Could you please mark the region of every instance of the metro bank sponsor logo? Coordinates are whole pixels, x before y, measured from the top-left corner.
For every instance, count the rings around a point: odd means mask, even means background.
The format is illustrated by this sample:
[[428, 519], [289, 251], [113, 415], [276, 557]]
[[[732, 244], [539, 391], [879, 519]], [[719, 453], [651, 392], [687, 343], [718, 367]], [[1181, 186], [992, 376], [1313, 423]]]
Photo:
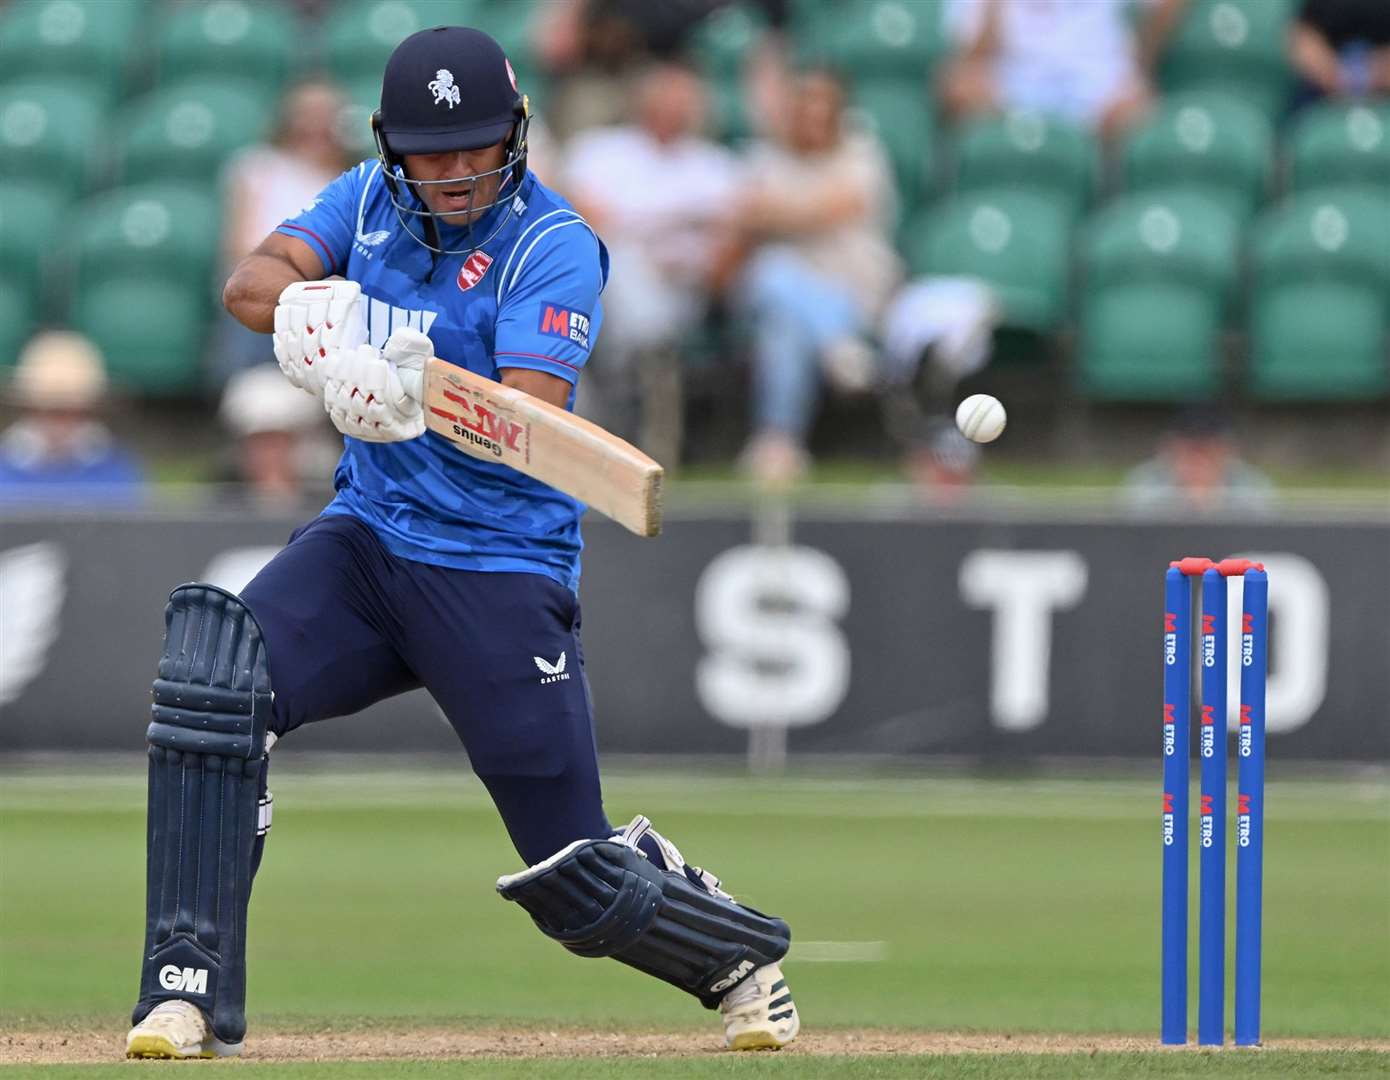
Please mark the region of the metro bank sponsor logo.
[[1177, 663], [1176, 615], [1172, 613], [1164, 613], [1164, 660], [1165, 666], [1171, 666]]
[[537, 332], [550, 336], [558, 337], [576, 344], [586, 351], [589, 347], [590, 319], [586, 313], [547, 302], [543, 307]]
[[1251, 795], [1244, 793], [1238, 793], [1237, 815], [1236, 822], [1236, 839], [1239, 847], [1248, 847], [1251, 842], [1252, 815], [1251, 804]]
[[1200, 753], [1203, 758], [1210, 758], [1214, 756], [1216, 743], [1215, 717], [1213, 707], [1208, 705], [1203, 705], [1201, 710], [1200, 731]]
[[1242, 703], [1239, 710], [1239, 729], [1238, 750], [1240, 757], [1250, 757], [1253, 747], [1253, 734], [1251, 706], [1246, 704]]
[[1216, 834], [1216, 824], [1214, 815], [1213, 796], [1209, 794], [1202, 794], [1200, 806], [1201, 828], [1201, 848], [1211, 848], [1215, 842]]
[[1163, 735], [1164, 755], [1169, 758], [1176, 753], [1176, 730], [1175, 705], [1165, 703], [1163, 707]]
[[1163, 842], [1165, 846], [1172, 846], [1175, 842], [1175, 821], [1174, 798], [1172, 794], [1165, 791], [1162, 798]]
[[1241, 655], [1242, 666], [1249, 667], [1254, 663], [1253, 650], [1253, 616], [1248, 613], [1243, 613], [1242, 620]]
[[1216, 645], [1215, 616], [1204, 614], [1202, 618], [1202, 662], [1204, 667], [1211, 668], [1215, 666], [1216, 660]]

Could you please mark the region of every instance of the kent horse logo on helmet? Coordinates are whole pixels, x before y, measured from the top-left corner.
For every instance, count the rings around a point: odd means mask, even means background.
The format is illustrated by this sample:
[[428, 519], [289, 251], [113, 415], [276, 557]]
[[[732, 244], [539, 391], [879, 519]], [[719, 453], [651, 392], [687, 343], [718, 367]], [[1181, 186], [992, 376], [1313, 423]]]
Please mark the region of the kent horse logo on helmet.
[[427, 88], [434, 96], [434, 104], [447, 103], [451, 111], [461, 100], [461, 93], [454, 81], [454, 77], [448, 69], [439, 69], [436, 73], [436, 78], [427, 84]]

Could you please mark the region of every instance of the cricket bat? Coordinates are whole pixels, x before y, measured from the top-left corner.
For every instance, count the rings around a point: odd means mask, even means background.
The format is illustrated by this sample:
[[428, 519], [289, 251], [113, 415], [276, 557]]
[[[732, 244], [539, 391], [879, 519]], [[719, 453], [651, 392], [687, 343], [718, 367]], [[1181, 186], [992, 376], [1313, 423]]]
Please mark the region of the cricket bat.
[[425, 362], [423, 403], [426, 427], [450, 441], [459, 451], [481, 460], [500, 462], [579, 500], [640, 536], [655, 537], [661, 529], [663, 469], [658, 463], [627, 442], [584, 419], [515, 388], [508, 387], [433, 356]]

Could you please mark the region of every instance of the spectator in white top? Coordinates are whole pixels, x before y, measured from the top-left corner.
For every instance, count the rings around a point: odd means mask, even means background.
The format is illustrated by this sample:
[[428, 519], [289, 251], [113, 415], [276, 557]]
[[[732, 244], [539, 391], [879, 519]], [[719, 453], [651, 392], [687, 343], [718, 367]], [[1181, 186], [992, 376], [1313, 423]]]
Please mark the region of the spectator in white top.
[[896, 194], [886, 154], [873, 134], [850, 129], [845, 120], [845, 91], [839, 76], [825, 68], [799, 72], [793, 79], [785, 124], [776, 125], [778, 140], [755, 143], [748, 154], [748, 185], [738, 207], [735, 258], [747, 257], [733, 283], [734, 298], [752, 326], [754, 359], [753, 430], [740, 462], [757, 481], [774, 488], [795, 481], [808, 465], [806, 441], [815, 410], [823, 372], [837, 388], [856, 391], [869, 388], [875, 361], [866, 337], [901, 278], [901, 264], [890, 242], [891, 226], [896, 217]]
[[[706, 115], [706, 90], [700, 78], [687, 68], [669, 63], [650, 68], [639, 78], [631, 123], [583, 131], [570, 142], [564, 159], [562, 189], [609, 246], [612, 270], [604, 296], [604, 341], [581, 386], [581, 410], [615, 430], [636, 435], [640, 444], [670, 468], [677, 463], [680, 438], [680, 344], [708, 314], [716, 237], [730, 215], [739, 173], [739, 163], [727, 150], [701, 135]], [[622, 400], [634, 385], [642, 395], [642, 430], [633, 432], [628, 418], [633, 404]]]
[[1132, 0], [953, 0], [946, 10], [947, 29], [959, 44], [959, 53], [944, 69], [940, 90], [948, 111], [956, 120], [991, 111], [1030, 110], [1057, 116], [1110, 138], [1133, 125], [1150, 106], [1153, 94], [1145, 69], [1188, 0], [1145, 0], [1146, 11], [1136, 26], [1131, 20]]
[[307, 496], [305, 478], [325, 476], [341, 448], [321, 403], [288, 382], [276, 364], [263, 364], [237, 372], [228, 380], [219, 405], [219, 419], [236, 440], [226, 479], [244, 485], [236, 494], [258, 507], [271, 509], [293, 507]]
[[[296, 215], [351, 163], [341, 135], [340, 121], [346, 101], [332, 85], [321, 81], [306, 81], [290, 89], [282, 100], [277, 130], [269, 142], [248, 147], [230, 159], [223, 174], [224, 205], [222, 255], [225, 267], [234, 266], [283, 221]], [[214, 384], [220, 386], [236, 371], [273, 360], [269, 335], [247, 330], [225, 313], [217, 334], [210, 369]]]

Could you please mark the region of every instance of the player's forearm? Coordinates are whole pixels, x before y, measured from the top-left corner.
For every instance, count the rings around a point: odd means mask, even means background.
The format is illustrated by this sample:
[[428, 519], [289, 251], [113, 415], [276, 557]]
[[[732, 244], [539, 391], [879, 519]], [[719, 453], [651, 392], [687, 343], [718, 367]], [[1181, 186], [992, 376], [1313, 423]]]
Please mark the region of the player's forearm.
[[567, 381], [557, 376], [539, 370], [516, 368], [502, 368], [499, 372], [499, 380], [502, 385], [515, 388], [557, 407], [565, 409], [572, 387]]
[[743, 224], [751, 233], [773, 236], [821, 231], [856, 222], [868, 213], [869, 203], [864, 193], [852, 187], [843, 186], [802, 193], [794, 198], [788, 194], [763, 196], [753, 200], [745, 210]]
[[223, 301], [228, 311], [250, 329], [263, 333], [273, 332], [275, 311], [280, 295], [287, 286], [298, 282], [318, 280], [328, 272], [321, 258], [305, 241], [276, 232], [269, 235], [256, 249], [237, 264], [224, 288]]
[[1144, 71], [1154, 70], [1165, 47], [1180, 23], [1187, 9], [1190, 0], [1152, 0], [1148, 17], [1141, 20], [1137, 28], [1137, 52]]
[[1290, 32], [1290, 61], [1296, 72], [1327, 93], [1336, 93], [1340, 87], [1340, 75], [1337, 55], [1324, 37], [1315, 29], [1303, 23], [1295, 23]]
[[296, 267], [288, 261], [272, 255], [253, 253], [240, 261], [229, 278], [223, 292], [223, 303], [227, 310], [248, 328], [261, 333], [269, 333], [274, 331], [274, 313], [280, 294], [288, 285], [309, 279]]

